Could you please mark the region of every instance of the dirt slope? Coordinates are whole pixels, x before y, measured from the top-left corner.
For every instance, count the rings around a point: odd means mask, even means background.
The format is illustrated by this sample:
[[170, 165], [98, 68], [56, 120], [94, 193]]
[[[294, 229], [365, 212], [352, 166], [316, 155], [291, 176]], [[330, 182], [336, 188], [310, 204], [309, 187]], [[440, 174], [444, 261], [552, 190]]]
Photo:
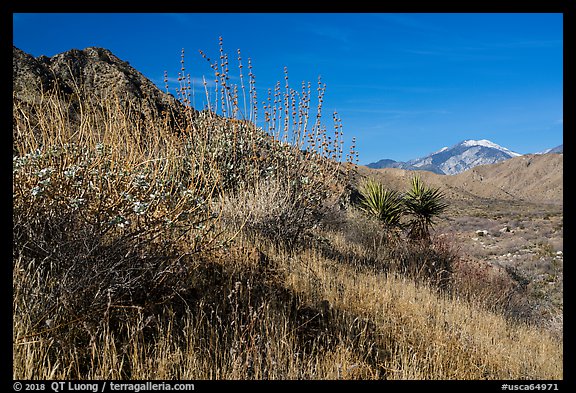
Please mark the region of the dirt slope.
[[359, 167], [360, 177], [373, 176], [394, 189], [404, 190], [409, 186], [411, 177], [415, 174], [419, 174], [424, 181], [429, 185], [442, 188], [448, 199], [459, 200], [491, 199], [561, 204], [563, 203], [563, 154], [546, 154], [544, 155], [526, 155], [514, 158], [495, 164], [478, 166], [472, 169], [457, 175], [439, 175], [424, 171], [413, 172], [394, 168], [372, 169], [365, 167]]

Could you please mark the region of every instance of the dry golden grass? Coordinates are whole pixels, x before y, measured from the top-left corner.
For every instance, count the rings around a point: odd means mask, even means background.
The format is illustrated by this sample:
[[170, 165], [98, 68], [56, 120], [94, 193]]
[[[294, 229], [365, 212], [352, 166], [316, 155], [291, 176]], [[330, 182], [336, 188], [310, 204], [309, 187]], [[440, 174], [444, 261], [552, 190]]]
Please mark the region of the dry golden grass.
[[[410, 243], [393, 252], [380, 235], [378, 226], [349, 208], [338, 221], [318, 220], [318, 227], [306, 222], [306, 218], [336, 209], [318, 203], [318, 197], [334, 202], [335, 191], [343, 190], [338, 165], [326, 159], [342, 152], [321, 143], [327, 138], [320, 124], [314, 126], [309, 147], [319, 150], [326, 149], [320, 159], [296, 153], [278, 140], [261, 138], [262, 147], [271, 146], [270, 160], [250, 167], [250, 160], [241, 161], [246, 172], [223, 172], [218, 154], [231, 161], [237, 152], [228, 146], [210, 146], [208, 140], [240, 142], [226, 137], [255, 130], [240, 122], [206, 114], [195, 119], [196, 128], [175, 134], [166, 124], [144, 123], [119, 101], [86, 101], [79, 124], [66, 117], [67, 103], [48, 96], [42, 98], [34, 119], [15, 101], [14, 155], [13, 332], [13, 379], [534, 379], [563, 379], [562, 341], [542, 329], [512, 319], [478, 301], [401, 271], [394, 258], [409, 255]], [[256, 176], [258, 183], [225, 188], [222, 179], [248, 172]], [[284, 162], [284, 170], [260, 180], [261, 168]], [[221, 97], [220, 106], [235, 114], [235, 97]], [[323, 168], [327, 184], [310, 174], [310, 168]], [[286, 123], [289, 113], [272, 120], [274, 124]], [[274, 108], [267, 108], [266, 116], [273, 116]], [[298, 236], [298, 243], [284, 237]], [[307, 123], [307, 111], [299, 119]], [[282, 161], [282, 151], [291, 159]]]
[[474, 304], [439, 293], [434, 289], [398, 275], [381, 273], [359, 269], [327, 259], [311, 250], [300, 256], [299, 264], [293, 263], [287, 282], [298, 291], [309, 295], [311, 299], [327, 299], [334, 309], [369, 319], [375, 324], [380, 340], [379, 346], [387, 351], [388, 355], [379, 364], [389, 372], [388, 379], [562, 379], [562, 344], [551, 335], [537, 328], [509, 321], [503, 316], [483, 309]]
[[[253, 299], [261, 289], [255, 280], [266, 280], [257, 274], [259, 261], [254, 246], [246, 244], [214, 262], [230, 273], [229, 281], [220, 287], [221, 299], [210, 307], [201, 302], [183, 317], [166, 312], [150, 337], [146, 337], [143, 316], [136, 318], [126, 328], [130, 339], [118, 340], [110, 330], [104, 330], [90, 345], [89, 359], [79, 360], [75, 356], [77, 348], [59, 347], [58, 338], [44, 335], [22, 339], [22, 333], [30, 331], [30, 321], [14, 315], [14, 379], [123, 379], [252, 379], [562, 379], [562, 343], [543, 330], [508, 320], [503, 316], [450, 296], [426, 285], [396, 274], [376, 272], [368, 268], [326, 258], [313, 249], [296, 252], [281, 251], [271, 246], [266, 250], [274, 266], [274, 281], [284, 286], [293, 298], [283, 304], [283, 297]], [[232, 315], [218, 315], [218, 307], [226, 311], [227, 303], [232, 306], [228, 310]], [[292, 319], [294, 309], [301, 310], [302, 318]], [[88, 362], [91, 366], [81, 373], [82, 364]]]

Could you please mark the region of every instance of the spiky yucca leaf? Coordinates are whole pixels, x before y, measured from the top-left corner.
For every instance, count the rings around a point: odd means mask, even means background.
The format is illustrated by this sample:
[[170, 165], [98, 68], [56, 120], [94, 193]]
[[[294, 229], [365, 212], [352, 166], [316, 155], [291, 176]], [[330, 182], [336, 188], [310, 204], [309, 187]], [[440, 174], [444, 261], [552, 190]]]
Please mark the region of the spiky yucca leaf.
[[359, 191], [361, 195], [359, 208], [366, 213], [375, 217], [381, 221], [386, 227], [400, 227], [400, 220], [404, 211], [402, 195], [396, 191], [387, 189], [380, 183], [373, 179], [369, 179], [362, 184]]
[[412, 238], [425, 239], [429, 238], [429, 230], [434, 224], [434, 219], [449, 207], [443, 200], [444, 196], [440, 189], [426, 186], [417, 174], [412, 179], [412, 187], [405, 195], [404, 204], [407, 214], [414, 216], [408, 223], [409, 233]]

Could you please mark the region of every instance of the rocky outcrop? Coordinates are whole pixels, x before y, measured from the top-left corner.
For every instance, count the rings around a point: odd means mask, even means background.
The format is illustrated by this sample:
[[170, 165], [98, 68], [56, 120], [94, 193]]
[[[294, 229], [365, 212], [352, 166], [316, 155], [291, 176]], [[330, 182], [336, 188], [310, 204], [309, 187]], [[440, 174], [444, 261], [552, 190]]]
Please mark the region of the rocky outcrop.
[[13, 46], [13, 82], [14, 100], [29, 102], [38, 98], [42, 92], [52, 91], [56, 89], [63, 98], [70, 101], [108, 98], [113, 97], [123, 103], [130, 103], [136, 111], [140, 113], [143, 119], [162, 119], [164, 113], [169, 113], [172, 121], [177, 120], [181, 121], [184, 117], [184, 106], [172, 95], [163, 92], [154, 84], [126, 62], [120, 59], [107, 49], [92, 47], [81, 50], [74, 49], [51, 57], [41, 56], [36, 58]]

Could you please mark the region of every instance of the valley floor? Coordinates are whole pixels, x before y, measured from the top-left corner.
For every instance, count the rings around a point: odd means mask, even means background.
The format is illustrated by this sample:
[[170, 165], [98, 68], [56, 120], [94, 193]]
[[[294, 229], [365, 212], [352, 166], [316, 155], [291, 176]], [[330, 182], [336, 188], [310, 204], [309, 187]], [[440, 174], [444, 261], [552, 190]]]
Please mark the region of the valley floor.
[[522, 311], [529, 319], [550, 329], [558, 335], [562, 335], [563, 306], [563, 206], [559, 204], [534, 203], [521, 201], [506, 201], [486, 199], [477, 199], [474, 201], [454, 202], [442, 221], [437, 224], [436, 231], [452, 239], [458, 246], [462, 254], [479, 263], [488, 266], [492, 269], [504, 271], [519, 285], [523, 288], [527, 303]]

